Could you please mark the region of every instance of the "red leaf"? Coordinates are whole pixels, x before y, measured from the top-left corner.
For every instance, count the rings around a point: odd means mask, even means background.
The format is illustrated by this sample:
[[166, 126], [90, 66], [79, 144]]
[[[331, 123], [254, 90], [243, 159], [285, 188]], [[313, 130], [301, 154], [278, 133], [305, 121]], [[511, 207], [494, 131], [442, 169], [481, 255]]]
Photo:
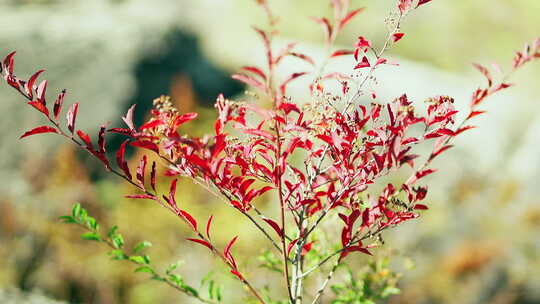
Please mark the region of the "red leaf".
[[199, 115], [196, 113], [186, 113], [177, 117], [174, 121], [174, 127], [176, 128], [183, 124], [192, 120], [196, 118]]
[[240, 69], [245, 70], [254, 73], [259, 76], [264, 80], [266, 81], [267, 78], [265, 74], [262, 70], [257, 67], [253, 66], [245, 66]]
[[46, 104], [45, 97], [47, 85], [47, 80], [43, 80], [39, 85], [36, 90], [37, 96], [38, 101], [44, 105], [45, 106]]
[[415, 210], [427, 210], [429, 209], [426, 205], [422, 204], [416, 204], [414, 207]]
[[278, 223], [271, 219], [267, 218], [262, 218], [266, 223], [270, 225], [281, 238], [283, 238], [283, 231], [279, 225]]
[[402, 15], [408, 11], [411, 8], [412, 4], [412, 0], [399, 0], [398, 8], [400, 9], [401, 15]]
[[377, 62], [376, 60], [375, 66], [377, 66], [381, 64], [385, 64], [387, 63], [387, 59], [386, 58], [382, 58], [382, 57], [378, 59], [377, 58]]
[[459, 129], [455, 132], [455, 135], [458, 135], [465, 131], [466, 131], [470, 129], [477, 128], [474, 126], [466, 126], [464, 127], [463, 127]]
[[125, 149], [126, 145], [129, 141], [130, 140], [125, 140], [120, 146], [117, 152], [116, 153], [116, 157], [117, 163], [120, 168], [124, 172], [125, 176], [128, 180], [132, 180], [132, 176], [129, 170], [129, 168], [125, 159]]
[[259, 89], [262, 91], [266, 91], [266, 87], [264, 84], [250, 76], [243, 74], [234, 74], [230, 77], [239, 81], [243, 82], [248, 85]]
[[263, 40], [267, 58], [268, 65], [271, 66], [273, 63], [273, 58], [271, 46], [269, 37], [268, 36], [264, 31], [259, 29], [255, 27], [252, 28], [260, 35]]
[[232, 206], [242, 211], [245, 211], [245, 209], [243, 205], [238, 201], [237, 200], [233, 200], [230, 202]]
[[225, 148], [226, 147], [225, 134], [220, 134], [216, 136], [215, 137], [215, 143], [212, 152], [212, 158], [216, 158]]
[[200, 244], [206, 247], [211, 250], [212, 250], [212, 248], [211, 244], [204, 240], [192, 238], [187, 238], [187, 240]]
[[97, 157], [104, 165], [106, 169], [110, 171], [111, 170], [109, 162], [106, 155], [105, 139], [106, 125], [102, 125], [98, 134], [98, 151], [90, 151], [93, 155]]
[[242, 275], [236, 270], [231, 270], [230, 272], [238, 278], [239, 280], [244, 281], [244, 279]]
[[493, 82], [492, 79], [492, 77], [488, 69], [483, 66], [479, 64], [473, 63], [473, 66], [483, 74], [486, 78], [488, 82], [488, 87], [491, 87]]
[[250, 185], [254, 183], [255, 181], [255, 179], [246, 179], [241, 183], [239, 187], [240, 193], [245, 194]]
[[66, 92], [66, 90], [62, 90], [60, 94], [58, 96], [54, 104], [53, 111], [55, 120], [58, 121], [59, 115], [61, 111], [62, 107]]
[[3, 61], [4, 68], [7, 70], [8, 75], [12, 75], [14, 70], [14, 60], [13, 58], [16, 53], [17, 52], [13, 51], [6, 56]]
[[141, 131], [147, 129], [152, 129], [156, 127], [161, 125], [166, 124], [163, 120], [157, 119], [146, 123], [140, 126], [139, 128]]
[[332, 146], [334, 146], [334, 143], [332, 137], [328, 136], [329, 135], [320, 134], [318, 135], [316, 135], [316, 137], [322, 140], [328, 144]]
[[430, 157], [430, 160], [432, 160], [443, 152], [453, 147], [453, 145], [447, 145], [445, 146], [444, 146], [439, 149], [438, 150], [433, 152]]
[[145, 174], [147, 162], [147, 156], [145, 155], [143, 155], [143, 157], [140, 161], [139, 165], [137, 168], [136, 173], [136, 177], [139, 182], [139, 184], [143, 190], [145, 188], [144, 186]]
[[288, 244], [287, 249], [287, 256], [289, 256], [291, 251], [294, 246], [298, 241], [300, 239], [296, 239], [292, 241]]
[[332, 31], [332, 26], [327, 18], [320, 18], [312, 17], [312, 18], [314, 21], [322, 26], [326, 36], [326, 38], [325, 36], [326, 42], [330, 42], [333, 30]]
[[369, 67], [371, 66], [367, 57], [365, 55], [362, 59], [362, 61], [355, 66], [354, 69], [359, 69]]
[[282, 95], [285, 95], [286, 93], [286, 86], [293, 80], [297, 78], [307, 74], [307, 72], [297, 72], [299, 73], [294, 73], [289, 76], [280, 86], [280, 91]]
[[84, 132], [80, 130], [76, 130], [78, 131], [76, 132], [80, 139], [83, 140], [86, 145], [86, 148], [92, 150], [93, 148], [93, 146], [90, 138], [89, 135]]
[[122, 119], [126, 124], [129, 128], [131, 131], [135, 130], [135, 125], [134, 127], [133, 120], [134, 110], [136, 106], [136, 104], [133, 104], [128, 110], [125, 116], [122, 117]]
[[74, 132], [75, 124], [78, 111], [79, 103], [75, 103], [71, 105], [66, 115], [67, 123], [68, 130], [72, 133]]
[[427, 169], [425, 170], [419, 171], [417, 172], [407, 180], [405, 184], [410, 185], [414, 184], [415, 182], [424, 177], [437, 171], [434, 169]]
[[173, 208], [177, 209], [177, 206], [175, 198], [177, 183], [177, 179], [175, 179], [171, 181], [169, 194], [168, 199], [169, 197], [169, 203]]
[[443, 135], [438, 133], [439, 131], [438, 129], [434, 131], [424, 135], [424, 138], [427, 139], [437, 138], [443, 136]]
[[33, 74], [29, 79], [25, 85], [26, 91], [30, 98], [33, 98], [33, 89], [35, 82], [41, 73], [45, 71], [45, 70], [42, 69]]
[[107, 131], [111, 132], [116, 133], [124, 135], [130, 136], [134, 133], [129, 129], [123, 128], [112, 128]]
[[366, 8], [359, 8], [349, 12], [340, 22], [339, 27], [340, 30], [344, 28], [353, 18], [365, 9]]
[[188, 162], [192, 163], [192, 165], [196, 165], [196, 166], [200, 167], [200, 169], [205, 171], [209, 171], [208, 161], [206, 160], [204, 160], [198, 156], [194, 154], [190, 154], [192, 155], [186, 155], [185, 157]]
[[102, 125], [98, 134], [98, 144], [99, 152], [105, 153], [106, 152], [105, 137], [106, 125]]
[[418, 7], [422, 5], [426, 4], [432, 1], [433, 0], [419, 0], [419, 1], [416, 7]]
[[206, 226], [206, 234], [209, 240], [210, 238], [211, 240], [210, 233], [211, 224], [212, 222], [214, 217], [215, 216], [211, 215], [208, 220]]
[[42, 103], [38, 101], [32, 101], [27, 103], [32, 106], [36, 109], [42, 113], [47, 117], [49, 117], [49, 112], [47, 107]]
[[303, 246], [301, 254], [302, 256], [306, 255], [310, 250], [311, 252], [312, 247], [314, 243], [315, 242], [310, 242], [308, 243], [307, 243]]
[[[501, 83], [501, 84], [496, 87], [495, 86], [494, 92], [498, 92], [499, 91], [510, 87], [514, 85], [513, 84], [507, 83]], [[540, 52], [539, 54], [539, 59], [540, 57]]]
[[151, 171], [151, 186], [154, 191], [156, 191], [156, 163], [157, 162], [153, 161]]
[[397, 42], [403, 38], [405, 34], [403, 33], [395, 33], [391, 36], [393, 37], [393, 41], [394, 43]]
[[138, 147], [150, 150], [156, 153], [157, 154], [159, 154], [159, 147], [154, 143], [150, 141], [146, 140], [137, 140], [130, 143], [131, 146]]
[[442, 135], [455, 136], [456, 134], [453, 130], [446, 128], [441, 128], [437, 130], [437, 133]]
[[360, 246], [352, 246], [346, 249], [347, 252], [361, 252], [368, 255], [372, 255], [367, 249]]
[[351, 237], [350, 233], [350, 229], [346, 226], [345, 226], [342, 231], [341, 236], [341, 242], [343, 246], [347, 246], [349, 243]]
[[274, 136], [270, 133], [266, 131], [257, 129], [244, 129], [243, 131], [244, 133], [253, 135], [260, 136], [272, 141], [274, 140]]
[[336, 51], [330, 56], [331, 58], [340, 56], [349, 55], [353, 54], [354, 52], [350, 50], [338, 50]]
[[124, 196], [127, 198], [136, 199], [147, 199], [156, 200], [156, 197], [152, 195], [144, 194], [138, 194], [134, 195], [128, 195]]
[[297, 44], [297, 43], [292, 42], [294, 43], [290, 43], [280, 51], [278, 55], [274, 60], [274, 64], [279, 64], [284, 57], [288, 55]]
[[486, 111], [472, 111], [467, 118], [467, 120], [479, 115], [486, 113]]
[[224, 249], [224, 255], [225, 257], [229, 257], [230, 255], [230, 251], [235, 242], [237, 241], [238, 237], [239, 236], [236, 236], [230, 241], [229, 242]]
[[360, 36], [359, 35], [358, 40], [355, 46], [358, 48], [364, 49], [369, 48], [372, 46], [371, 41], [362, 36]]
[[192, 227], [194, 231], [197, 231], [197, 221], [187, 212], [183, 210], [179, 210], [179, 215], [188, 222]]
[[259, 196], [275, 188], [271, 187], [272, 186], [266, 186], [256, 191], [256, 196]]
[[341, 82], [342, 81], [346, 80], [350, 80], [353, 78], [348, 75], [342, 73], [336, 72], [331, 73], [327, 74], [320, 79], [335, 79]]
[[315, 61], [310, 57], [304, 54], [294, 52], [290, 52], [289, 55], [296, 57], [305, 61], [312, 65], [315, 65]]
[[418, 179], [422, 178], [426, 176], [435, 172], [437, 170], [433, 169], [425, 169], [427, 170], [420, 171], [415, 174], [417, 178]]
[[58, 133], [57, 129], [54, 128], [49, 126], [41, 126], [33, 129], [24, 133], [19, 139], [21, 139], [35, 134], [50, 133]]

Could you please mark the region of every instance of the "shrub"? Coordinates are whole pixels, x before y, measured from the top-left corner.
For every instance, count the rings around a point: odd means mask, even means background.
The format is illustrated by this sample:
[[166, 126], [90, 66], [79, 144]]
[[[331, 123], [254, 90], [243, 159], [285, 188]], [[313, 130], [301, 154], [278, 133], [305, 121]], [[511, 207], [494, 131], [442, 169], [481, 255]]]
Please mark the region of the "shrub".
[[[182, 134], [178, 128], [197, 117], [196, 113], [180, 113], [165, 96], [155, 99], [150, 119], [138, 127], [133, 122], [134, 105], [124, 117], [125, 127], [100, 126], [96, 141], [76, 126], [80, 103], [69, 105], [65, 123], [61, 121], [66, 90], [60, 93], [51, 108], [46, 101], [47, 80], [36, 82], [43, 69], [24, 80], [14, 76], [14, 53], [7, 55], [2, 64], [2, 73], [6, 82], [28, 100], [27, 104], [43, 114], [48, 123], [25, 132], [21, 138], [44, 133], [56, 133], [94, 156], [108, 171], [130, 183], [136, 190], [129, 198], [151, 200], [176, 215], [194, 234], [186, 240], [205, 246], [247, 289], [251, 301], [262, 303], [319, 303], [334, 274], [354, 254], [370, 255], [381, 243], [383, 231], [420, 216], [429, 206], [425, 203], [428, 187], [420, 184], [424, 177], [434, 173], [433, 160], [452, 147], [451, 140], [473, 127], [471, 120], [485, 113], [479, 108], [489, 96], [510, 87], [507, 76], [528, 62], [540, 57], [540, 38], [516, 54], [508, 74], [474, 64], [488, 82], [473, 92], [468, 112], [459, 123], [453, 97], [437, 96], [427, 99], [424, 107], [417, 105], [404, 94], [386, 103], [379, 99], [374, 85], [376, 72], [381, 66], [394, 65], [386, 56], [386, 52], [404, 38], [401, 25], [407, 15], [432, 1], [399, 0], [388, 20], [388, 34], [383, 44], [377, 47], [368, 37], [360, 36], [351, 50], [335, 49], [334, 42], [340, 32], [363, 8], [351, 9], [349, 0], [331, 0], [334, 18], [312, 18], [323, 30], [329, 56], [319, 65], [308, 55], [297, 52], [293, 43], [278, 51], [272, 43], [278, 33], [275, 27], [278, 20], [265, 0], [256, 0], [268, 17], [268, 30], [254, 28], [265, 46], [266, 67], [246, 66], [234, 78], [252, 87], [256, 93], [248, 94], [247, 101], [235, 101], [219, 96], [215, 105], [217, 112], [213, 134], [200, 138]], [[194, 217], [177, 201], [176, 188], [178, 178], [187, 178], [207, 189], [242, 217], [246, 217], [268, 241], [270, 250], [260, 257], [267, 270], [281, 272], [288, 300], [275, 300], [252, 284], [248, 275], [232, 251], [239, 237], [232, 237], [222, 249], [212, 239], [212, 214], [204, 223]], [[151, 244], [142, 241], [131, 252], [125, 251], [123, 238], [115, 226], [102, 235], [96, 221], [77, 203], [70, 216], [61, 217], [65, 222], [78, 224], [88, 230], [82, 238], [108, 244], [114, 259], [129, 261], [137, 265], [136, 271], [149, 273], [153, 278], [205, 303], [221, 302], [222, 298], [215, 281], [206, 280], [210, 295], [206, 297], [172, 271], [177, 267], [172, 264], [162, 275], [153, 267], [149, 256], [140, 253]], [[349, 268], [347, 282], [331, 286], [336, 296], [334, 303], [372, 303], [396, 292], [394, 275], [381, 279], [365, 271], [359, 283]], [[309, 89], [312, 98], [302, 105], [287, 94], [287, 86], [298, 78], [312, 76]], [[293, 73], [284, 79], [278, 79], [275, 72], [287, 56], [312, 64], [314, 71]], [[130, 168], [124, 157], [127, 147], [145, 149], [160, 161], [152, 161], [144, 154], [136, 168]], [[127, 137], [116, 150], [115, 164], [108, 158], [106, 136], [110, 131]], [[347, 72], [327, 70], [327, 62], [343, 56], [353, 56], [355, 63]], [[262, 195], [272, 195], [277, 205], [277, 215], [264, 214], [254, 203]], [[317, 288], [306, 288], [306, 284], [327, 262], [333, 266]], [[166, 166], [165, 176], [173, 178], [167, 191], [157, 191], [157, 165]], [[338, 243], [315, 243], [314, 234], [333, 233], [322, 229], [323, 224], [333, 226], [338, 232], [327, 237], [331, 240], [338, 239]], [[406, 171], [410, 177], [398, 183], [386, 183], [389, 177], [398, 177]], [[429, 152], [423, 156], [419, 145], [430, 146]], [[371, 269], [376, 273], [387, 264], [376, 264]]]

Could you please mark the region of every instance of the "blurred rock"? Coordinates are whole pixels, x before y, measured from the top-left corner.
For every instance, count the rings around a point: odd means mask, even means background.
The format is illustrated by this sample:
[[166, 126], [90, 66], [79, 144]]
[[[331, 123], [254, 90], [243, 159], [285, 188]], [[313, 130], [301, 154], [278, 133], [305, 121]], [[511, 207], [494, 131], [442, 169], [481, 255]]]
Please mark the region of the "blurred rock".
[[20, 292], [19, 290], [13, 289], [0, 289], [0, 303], [5, 304], [60, 304], [68, 302], [63, 302], [50, 299], [38, 291], [27, 293]]

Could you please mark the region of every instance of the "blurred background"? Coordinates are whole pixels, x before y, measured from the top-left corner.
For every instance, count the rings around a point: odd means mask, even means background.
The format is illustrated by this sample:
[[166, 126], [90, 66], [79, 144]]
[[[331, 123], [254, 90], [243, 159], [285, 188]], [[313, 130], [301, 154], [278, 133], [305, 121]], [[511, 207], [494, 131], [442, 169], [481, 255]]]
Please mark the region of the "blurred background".
[[[245, 88], [228, 77], [241, 66], [263, 62], [260, 42], [249, 25], [264, 26], [263, 14], [252, 0], [0, 0], [0, 56], [17, 49], [16, 71], [21, 77], [44, 67], [49, 84], [49, 101], [62, 88], [68, 89], [68, 102], [81, 101], [78, 125], [92, 133], [105, 121], [119, 127], [121, 117], [132, 103], [138, 103], [136, 121], [141, 123], [156, 96], [170, 94], [181, 112], [198, 111], [201, 117], [184, 130], [198, 136], [212, 129], [214, 98], [220, 93], [230, 97], [242, 95]], [[59, 223], [58, 216], [69, 213], [72, 203], [79, 202], [106, 227], [117, 223], [131, 245], [144, 239], [154, 243], [149, 255], [164, 265], [183, 259], [186, 263], [178, 270], [195, 286], [211, 269], [225, 286], [225, 303], [241, 303], [241, 297], [233, 291], [242, 287], [228, 275], [221, 273], [205, 250], [182, 241], [190, 235], [183, 225], [157, 205], [121, 198], [132, 190], [119, 180], [105, 174], [100, 165], [54, 136], [39, 136], [18, 142], [19, 135], [42, 122], [40, 117], [23, 104], [21, 98], [5, 85], [0, 85], [0, 109], [4, 115], [0, 123], [0, 303], [192, 303], [190, 299], [142, 274], [134, 274], [132, 265], [111, 261], [104, 246], [79, 239], [82, 230]], [[424, 216], [387, 233], [385, 246], [378, 254], [392, 256], [391, 272], [401, 273], [398, 285], [402, 292], [387, 300], [391, 303], [515, 303], [525, 304], [540, 303], [540, 113], [539, 101], [540, 65], [531, 64], [512, 77], [517, 86], [491, 99], [485, 106], [489, 116], [478, 119], [479, 127], [457, 140], [455, 148], [435, 162], [440, 171], [430, 178], [429, 210]], [[378, 74], [380, 95], [389, 99], [406, 93], [417, 102], [434, 95], [454, 95], [458, 107], [465, 107], [473, 90], [485, 80], [470, 64], [497, 62], [508, 68], [514, 52], [540, 34], [540, 0], [460, 0], [446, 1], [436, 0], [410, 15], [402, 29], [408, 35], [389, 53], [402, 67], [384, 69]], [[211, 210], [219, 222], [221, 243], [239, 233], [238, 250], [255, 270], [263, 239], [218, 201], [195, 185], [184, 181], [178, 188], [182, 203], [203, 219]], [[300, 49], [318, 59], [324, 54], [320, 30], [308, 17], [332, 14], [327, 0], [270, 0], [271, 6], [280, 18], [281, 44], [298, 40]], [[353, 5], [369, 8], [348, 27], [338, 41], [341, 48], [351, 47], [360, 34], [380, 43], [386, 34], [384, 20], [395, 1], [352, 0]], [[291, 86], [293, 95], [301, 100], [305, 94], [299, 86]], [[256, 286], [273, 285], [264, 276], [256, 276]], [[290, 66], [288, 73], [308, 68], [299, 63]], [[131, 155], [134, 163], [141, 155]]]

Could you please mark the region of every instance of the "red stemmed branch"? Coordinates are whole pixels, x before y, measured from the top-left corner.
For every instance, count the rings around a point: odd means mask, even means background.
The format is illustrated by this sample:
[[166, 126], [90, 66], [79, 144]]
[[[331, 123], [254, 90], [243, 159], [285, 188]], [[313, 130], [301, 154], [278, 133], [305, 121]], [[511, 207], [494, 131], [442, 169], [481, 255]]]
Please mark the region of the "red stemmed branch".
[[[144, 177], [146, 169], [147, 157], [144, 155], [137, 169], [137, 181], [134, 180], [126, 161], [124, 157], [126, 146], [129, 142], [133, 146], [147, 149], [164, 158], [159, 152], [158, 146], [151, 141], [147, 141], [147, 136], [139, 133], [132, 123], [134, 106], [123, 119], [130, 129], [111, 129], [110, 131], [136, 136], [138, 140], [131, 142], [127, 140], [122, 143], [116, 154], [118, 170], [111, 167], [105, 153], [105, 139], [106, 125], [101, 126], [98, 136], [98, 147], [94, 147], [89, 135], [80, 130], [76, 130], [75, 126], [78, 110], [78, 103], [72, 104], [66, 114], [66, 123], [68, 132], [64, 131], [59, 121], [59, 115], [62, 110], [63, 101], [66, 93], [65, 89], [60, 93], [54, 105], [54, 114], [52, 118], [46, 105], [45, 91], [47, 86], [47, 80], [43, 80], [39, 86], [32, 85], [43, 71], [39, 71], [30, 77], [28, 81], [17, 78], [14, 73], [14, 58], [15, 52], [11, 52], [3, 61], [0, 70], [5, 81], [29, 101], [28, 103], [46, 117], [51, 126], [40, 126], [24, 133], [21, 139], [32, 135], [46, 133], [54, 133], [62, 136], [70, 141], [78, 147], [85, 150], [98, 159], [105, 167], [109, 171], [136, 187], [142, 194], [127, 195], [126, 197], [136, 199], [147, 199], [152, 200], [176, 215], [191, 228], [198, 238], [189, 240], [203, 245], [212, 251], [217, 256], [231, 269], [231, 273], [236, 276], [261, 303], [266, 303], [255, 289], [240, 272], [237, 264], [231, 252], [231, 248], [234, 242], [230, 242], [223, 252], [219, 251], [212, 243], [209, 236], [210, 220], [206, 228], [206, 237], [198, 228], [197, 221], [185, 210], [180, 209], [175, 201], [176, 187], [176, 179], [171, 182], [169, 195], [160, 197], [156, 190], [156, 163], [152, 163], [151, 176], [151, 187], [153, 191], [146, 190]], [[176, 120], [176, 123], [183, 123], [193, 119], [193, 115], [185, 115]], [[33, 101], [34, 93], [37, 99]], [[236, 241], [237, 237], [232, 240]]]

